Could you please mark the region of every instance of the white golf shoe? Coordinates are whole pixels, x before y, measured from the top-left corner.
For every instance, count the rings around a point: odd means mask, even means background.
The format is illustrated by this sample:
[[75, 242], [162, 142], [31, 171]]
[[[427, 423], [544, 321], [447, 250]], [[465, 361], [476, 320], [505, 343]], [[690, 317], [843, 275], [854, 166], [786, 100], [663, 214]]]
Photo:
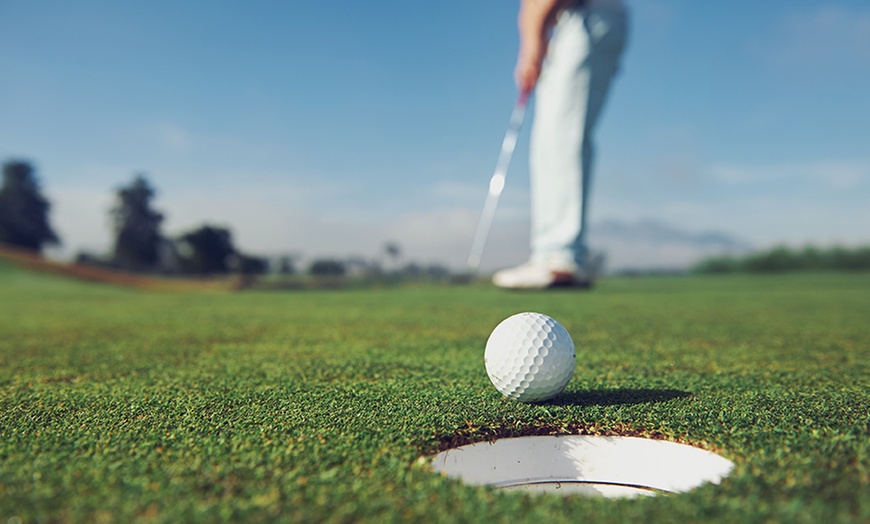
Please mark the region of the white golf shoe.
[[577, 265], [557, 265], [531, 261], [516, 267], [502, 270], [495, 273], [492, 280], [496, 286], [509, 289], [541, 289], [570, 287], [587, 289], [592, 287], [592, 281]]

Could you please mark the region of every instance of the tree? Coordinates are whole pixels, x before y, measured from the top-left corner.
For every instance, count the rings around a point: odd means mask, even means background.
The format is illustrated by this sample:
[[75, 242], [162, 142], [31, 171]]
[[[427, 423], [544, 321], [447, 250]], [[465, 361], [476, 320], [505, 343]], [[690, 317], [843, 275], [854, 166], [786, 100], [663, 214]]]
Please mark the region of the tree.
[[312, 262], [308, 271], [312, 276], [326, 276], [335, 277], [344, 276], [346, 273], [346, 267], [344, 263], [338, 260], [330, 259], [319, 259]]
[[278, 272], [283, 275], [291, 275], [296, 273], [296, 265], [293, 258], [289, 256], [281, 256], [279, 263], [279, 268]]
[[870, 246], [853, 248], [837, 247], [822, 249], [810, 245], [800, 250], [793, 250], [784, 246], [780, 246], [739, 259], [727, 257], [711, 258], [702, 261], [695, 265], [694, 270], [699, 273], [752, 272], [820, 271], [835, 270], [870, 270]]
[[138, 174], [130, 186], [117, 189], [117, 202], [111, 213], [115, 233], [114, 262], [124, 268], [138, 271], [155, 269], [159, 261], [159, 249], [161, 241], [160, 226], [164, 218], [162, 214], [152, 209], [151, 204], [156, 192], [142, 174]]
[[695, 265], [692, 270], [697, 273], [716, 274], [734, 273], [740, 270], [742, 262], [728, 255], [712, 257], [702, 260]]
[[744, 265], [747, 270], [751, 272], [780, 272], [801, 269], [801, 261], [799, 256], [786, 246], [778, 246], [768, 251], [751, 256], [745, 260]]
[[398, 272], [400, 258], [402, 253], [400, 247], [397, 243], [393, 242], [387, 242], [384, 246], [384, 252], [390, 261], [394, 272]]
[[179, 238], [179, 248], [182, 258], [182, 266], [185, 272], [203, 275], [228, 273], [239, 255], [233, 245], [230, 231], [226, 229], [204, 225], [198, 229], [183, 235]]
[[238, 253], [233, 257], [231, 257], [232, 262], [231, 266], [239, 273], [245, 275], [261, 275], [267, 273], [269, 270], [269, 262], [267, 258]]
[[389, 242], [384, 245], [384, 250], [388, 257], [396, 261], [400, 258], [401, 254], [401, 248], [397, 243], [393, 242]]
[[60, 240], [49, 224], [48, 219], [50, 203], [41, 195], [33, 167], [29, 163], [20, 161], [8, 161], [3, 166], [3, 184], [0, 188], [0, 242], [41, 252], [44, 244], [59, 244]]

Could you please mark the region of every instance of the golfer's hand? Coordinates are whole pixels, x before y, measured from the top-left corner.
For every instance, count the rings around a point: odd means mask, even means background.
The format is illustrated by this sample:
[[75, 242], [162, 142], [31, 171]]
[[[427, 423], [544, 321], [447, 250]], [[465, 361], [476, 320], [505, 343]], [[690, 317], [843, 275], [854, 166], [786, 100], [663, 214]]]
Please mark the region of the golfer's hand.
[[538, 80], [547, 48], [548, 33], [555, 21], [560, 0], [522, 0], [517, 22], [520, 40], [520, 45], [515, 73], [515, 78], [517, 85], [521, 92], [529, 93], [534, 88]]
[[519, 54], [515, 70], [515, 80], [518, 88], [521, 92], [528, 93], [533, 90], [539, 78], [545, 53], [545, 42], [530, 43], [523, 46]]

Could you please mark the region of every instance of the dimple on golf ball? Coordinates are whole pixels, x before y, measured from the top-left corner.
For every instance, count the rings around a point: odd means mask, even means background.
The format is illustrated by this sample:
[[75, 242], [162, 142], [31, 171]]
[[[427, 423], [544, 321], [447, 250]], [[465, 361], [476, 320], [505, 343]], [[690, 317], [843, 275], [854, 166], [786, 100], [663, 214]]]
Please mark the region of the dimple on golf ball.
[[576, 366], [576, 355], [574, 343], [565, 328], [551, 317], [540, 313], [526, 312], [514, 315], [502, 321], [493, 331], [487, 341], [484, 355], [487, 374], [497, 390], [504, 395], [522, 402], [535, 402], [547, 400], [562, 392], [572, 377]]

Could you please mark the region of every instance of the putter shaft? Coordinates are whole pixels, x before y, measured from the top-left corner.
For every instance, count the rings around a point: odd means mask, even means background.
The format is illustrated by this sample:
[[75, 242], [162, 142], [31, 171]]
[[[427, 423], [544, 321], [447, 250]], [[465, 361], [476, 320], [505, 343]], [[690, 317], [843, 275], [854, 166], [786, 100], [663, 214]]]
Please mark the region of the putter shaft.
[[468, 265], [471, 272], [476, 273], [479, 267], [499, 199], [504, 188], [506, 176], [516, 144], [519, 131], [523, 122], [529, 93], [520, 93], [512, 111], [507, 131], [504, 137], [495, 170], [490, 180], [489, 187], [483, 210], [474, 239], [470, 255], [468, 259]]

